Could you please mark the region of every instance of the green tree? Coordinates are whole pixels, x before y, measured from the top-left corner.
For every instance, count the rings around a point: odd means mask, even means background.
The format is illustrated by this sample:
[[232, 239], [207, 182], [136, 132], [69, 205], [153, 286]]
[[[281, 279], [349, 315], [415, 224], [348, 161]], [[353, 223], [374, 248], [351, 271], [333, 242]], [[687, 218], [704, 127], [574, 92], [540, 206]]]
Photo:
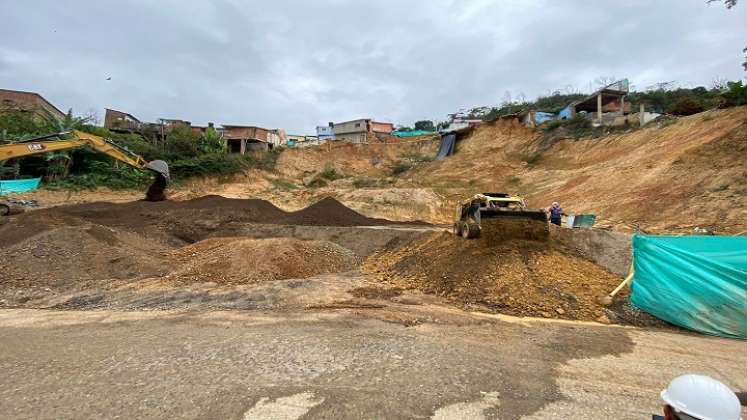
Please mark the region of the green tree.
[[435, 131], [435, 126], [432, 120], [422, 120], [414, 123], [414, 129], [416, 130], [431, 131]]

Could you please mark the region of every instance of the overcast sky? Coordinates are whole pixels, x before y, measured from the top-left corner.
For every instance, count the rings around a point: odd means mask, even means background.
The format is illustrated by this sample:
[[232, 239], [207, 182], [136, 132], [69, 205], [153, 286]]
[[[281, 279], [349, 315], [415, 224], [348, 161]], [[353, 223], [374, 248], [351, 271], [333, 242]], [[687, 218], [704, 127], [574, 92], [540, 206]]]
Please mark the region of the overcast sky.
[[674, 80], [686, 86], [711, 85], [715, 78], [739, 79], [744, 77], [742, 48], [747, 47], [747, 0], [728, 11], [720, 2], [707, 5], [705, 0], [530, 1], [444, 0], [401, 1], [324, 0], [274, 1], [99, 0], [0, 0], [0, 88], [37, 91], [63, 110], [73, 108], [76, 113], [96, 112], [102, 121], [105, 107], [126, 111], [143, 120], [178, 117], [202, 125], [209, 121], [283, 128], [294, 134], [312, 134], [316, 124], [367, 117], [409, 125], [417, 119], [445, 120], [447, 113], [477, 105], [497, 105], [506, 99], [531, 98], [560, 89], [587, 91], [598, 76], [628, 78], [634, 87], [643, 88], [657, 82]]

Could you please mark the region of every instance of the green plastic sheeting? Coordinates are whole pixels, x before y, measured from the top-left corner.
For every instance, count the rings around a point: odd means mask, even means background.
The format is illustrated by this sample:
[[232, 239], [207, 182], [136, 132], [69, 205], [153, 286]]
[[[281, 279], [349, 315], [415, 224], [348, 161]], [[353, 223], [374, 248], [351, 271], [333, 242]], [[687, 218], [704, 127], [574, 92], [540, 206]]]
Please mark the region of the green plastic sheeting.
[[421, 130], [414, 130], [412, 131], [396, 131], [392, 132], [393, 137], [394, 136], [401, 137], [412, 137], [426, 135], [430, 135], [437, 134], [436, 132]]
[[0, 195], [6, 195], [10, 193], [23, 193], [35, 190], [38, 188], [41, 178], [31, 178], [33, 179], [13, 180], [4, 180], [0, 181]]
[[632, 240], [633, 250], [633, 262], [635, 273], [631, 287], [631, 304], [659, 318], [679, 326], [707, 334], [735, 338], [747, 339], [747, 236], [658, 236], [634, 235]]

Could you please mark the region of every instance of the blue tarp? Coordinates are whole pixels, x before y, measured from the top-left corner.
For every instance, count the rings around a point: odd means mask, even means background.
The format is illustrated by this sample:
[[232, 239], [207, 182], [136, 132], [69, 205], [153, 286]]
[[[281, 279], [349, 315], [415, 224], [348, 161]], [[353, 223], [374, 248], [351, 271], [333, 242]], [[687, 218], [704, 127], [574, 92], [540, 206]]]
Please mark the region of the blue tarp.
[[455, 149], [456, 138], [456, 134], [446, 134], [441, 137], [441, 142], [439, 150], [436, 157], [436, 160], [442, 160], [454, 153]]
[[635, 273], [631, 287], [631, 304], [659, 318], [679, 326], [707, 334], [736, 338], [747, 338], [747, 236], [655, 236], [633, 235], [633, 262]]
[[41, 178], [32, 178], [34, 179], [11, 180], [4, 180], [0, 181], [0, 195], [5, 195], [9, 193], [22, 193], [35, 190], [37, 189], [40, 182]]

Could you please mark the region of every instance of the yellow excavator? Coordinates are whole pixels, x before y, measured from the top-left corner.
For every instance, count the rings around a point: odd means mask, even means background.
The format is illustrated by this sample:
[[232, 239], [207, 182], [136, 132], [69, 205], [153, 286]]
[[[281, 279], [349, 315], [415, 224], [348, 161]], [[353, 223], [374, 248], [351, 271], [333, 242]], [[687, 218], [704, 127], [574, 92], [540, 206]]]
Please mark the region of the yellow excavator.
[[534, 210], [528, 209], [523, 198], [504, 193], [482, 193], [462, 199], [456, 206], [454, 216], [453, 233], [466, 239], [471, 239], [481, 237], [485, 238], [488, 243], [497, 243], [510, 239], [546, 240], [550, 234], [545, 210]]
[[[104, 138], [77, 130], [67, 132], [55, 133], [15, 143], [5, 144], [0, 144], [0, 161], [56, 151], [66, 150], [88, 146], [94, 150], [107, 155], [136, 169], [150, 170], [156, 174], [155, 180], [146, 192], [146, 201], [161, 201], [165, 199], [165, 190], [170, 178], [169, 168], [167, 163], [161, 160], [147, 161], [140, 156], [127, 150]], [[8, 214], [11, 210], [9, 205], [0, 203], [0, 215]]]

